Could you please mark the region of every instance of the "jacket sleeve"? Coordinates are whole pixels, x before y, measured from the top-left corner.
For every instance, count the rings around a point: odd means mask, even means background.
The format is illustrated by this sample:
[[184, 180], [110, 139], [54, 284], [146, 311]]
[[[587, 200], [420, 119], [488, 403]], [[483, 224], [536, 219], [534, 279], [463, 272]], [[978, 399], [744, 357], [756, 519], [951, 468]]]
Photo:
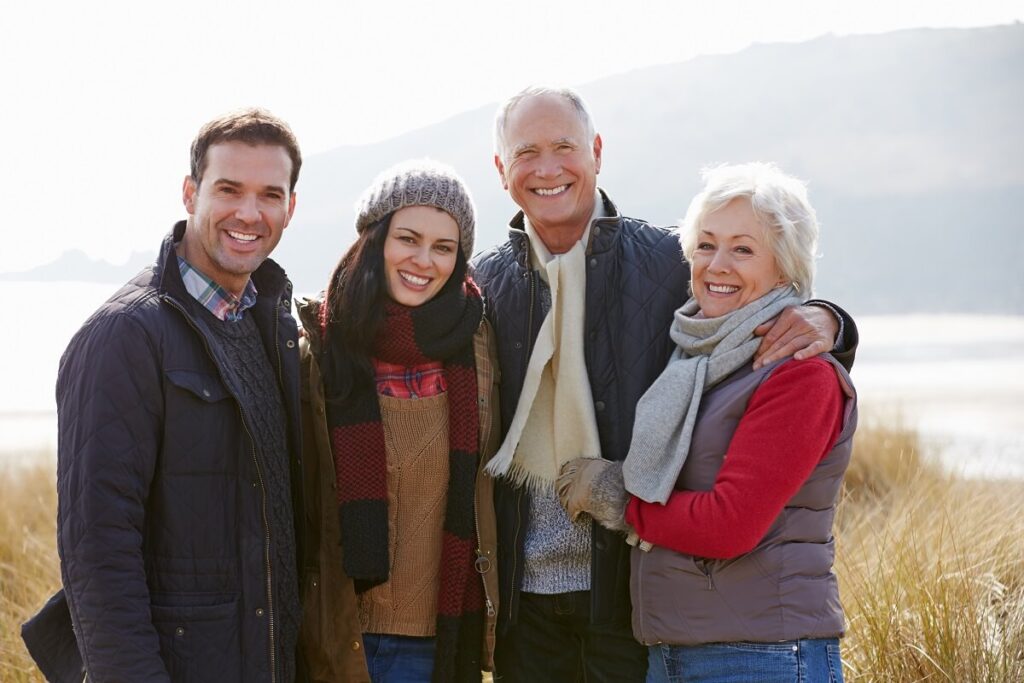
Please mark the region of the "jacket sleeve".
[[63, 580], [78, 643], [89, 681], [170, 681], [161, 657], [158, 637], [151, 620], [150, 603], [142, 554], [148, 493], [157, 461], [162, 429], [162, 376], [156, 348], [140, 324], [126, 314], [99, 315], [77, 334], [62, 359], [57, 386], [58, 422], [58, 545]]
[[852, 369], [859, 340], [859, 333], [855, 322], [851, 315], [833, 302], [819, 299], [812, 299], [806, 303], [820, 305], [831, 311], [840, 320], [842, 332], [840, 338], [830, 353], [849, 373]]

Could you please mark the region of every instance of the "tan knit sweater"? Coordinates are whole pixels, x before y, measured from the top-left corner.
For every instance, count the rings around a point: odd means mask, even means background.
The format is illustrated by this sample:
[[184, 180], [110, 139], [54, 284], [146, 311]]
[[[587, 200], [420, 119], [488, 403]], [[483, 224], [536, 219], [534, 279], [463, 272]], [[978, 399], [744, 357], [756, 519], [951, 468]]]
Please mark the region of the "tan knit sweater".
[[388, 581], [359, 595], [359, 617], [363, 632], [415, 636], [435, 636], [437, 599], [442, 547], [443, 528], [449, 473], [448, 406], [446, 394], [416, 399], [403, 399], [378, 395], [385, 440], [387, 463], [390, 574]]

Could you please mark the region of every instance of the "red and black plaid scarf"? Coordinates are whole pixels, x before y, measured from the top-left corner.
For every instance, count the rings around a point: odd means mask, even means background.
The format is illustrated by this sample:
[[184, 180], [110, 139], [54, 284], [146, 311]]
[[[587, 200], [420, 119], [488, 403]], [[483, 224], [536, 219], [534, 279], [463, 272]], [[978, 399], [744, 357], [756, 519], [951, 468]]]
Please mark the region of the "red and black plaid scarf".
[[[479, 681], [484, 605], [482, 578], [474, 569], [477, 542], [474, 507], [475, 482], [479, 460], [478, 443], [479, 425], [476, 372], [473, 338], [483, 316], [483, 304], [478, 287], [468, 276], [461, 282], [451, 282], [433, 299], [414, 309], [391, 302], [386, 305], [386, 317], [374, 347], [374, 355], [382, 361], [411, 366], [442, 360], [447, 384], [449, 421], [449, 476], [438, 592], [434, 681]], [[354, 579], [359, 592], [389, 580], [386, 451], [378, 399], [372, 383], [348, 397], [344, 404], [328, 401], [327, 418], [335, 464], [345, 572]], [[327, 337], [327, 325], [321, 316], [325, 352], [338, 351]], [[321, 312], [331, 309], [327, 301]]]

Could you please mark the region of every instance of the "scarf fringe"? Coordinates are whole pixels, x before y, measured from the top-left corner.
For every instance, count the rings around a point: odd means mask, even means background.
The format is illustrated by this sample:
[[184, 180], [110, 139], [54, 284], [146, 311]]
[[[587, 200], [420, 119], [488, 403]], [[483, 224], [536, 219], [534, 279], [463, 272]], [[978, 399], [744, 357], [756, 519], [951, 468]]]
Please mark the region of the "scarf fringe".
[[555, 490], [555, 482], [544, 478], [535, 473], [531, 472], [521, 464], [510, 460], [500, 471], [490, 469], [495, 460], [491, 460], [485, 468], [486, 473], [496, 478], [501, 478], [515, 487], [524, 487], [531, 493], [551, 496]]

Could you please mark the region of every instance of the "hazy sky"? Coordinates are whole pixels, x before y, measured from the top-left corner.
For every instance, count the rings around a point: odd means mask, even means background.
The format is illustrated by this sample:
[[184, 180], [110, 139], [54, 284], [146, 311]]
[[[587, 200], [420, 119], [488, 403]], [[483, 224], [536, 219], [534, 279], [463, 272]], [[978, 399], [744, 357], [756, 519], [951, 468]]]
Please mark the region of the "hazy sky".
[[[265, 106], [292, 123], [307, 156], [340, 145], [373, 142], [444, 119], [462, 111], [495, 102], [530, 83], [578, 84], [648, 65], [683, 61], [696, 55], [737, 51], [754, 42], [798, 42], [825, 34], [874, 33], [912, 27], [960, 27], [1002, 24], [1024, 19], [1024, 3], [994, 0], [719, 1], [715, 2], [574, 0], [501, 2], [466, 0], [340, 2], [224, 2], [185, 0], [158, 6], [136, 1], [30, 3], [22, 1], [5, 5], [0, 33], [0, 119], [9, 141], [0, 179], [6, 211], [0, 272], [22, 270], [52, 260], [63, 250], [77, 248], [114, 262], [123, 262], [132, 250], [154, 250], [173, 221], [184, 216], [179, 195], [190, 141], [201, 123], [226, 110], [248, 105]], [[368, 182], [379, 169], [366, 169]], [[301, 179], [297, 220], [301, 218]]]

